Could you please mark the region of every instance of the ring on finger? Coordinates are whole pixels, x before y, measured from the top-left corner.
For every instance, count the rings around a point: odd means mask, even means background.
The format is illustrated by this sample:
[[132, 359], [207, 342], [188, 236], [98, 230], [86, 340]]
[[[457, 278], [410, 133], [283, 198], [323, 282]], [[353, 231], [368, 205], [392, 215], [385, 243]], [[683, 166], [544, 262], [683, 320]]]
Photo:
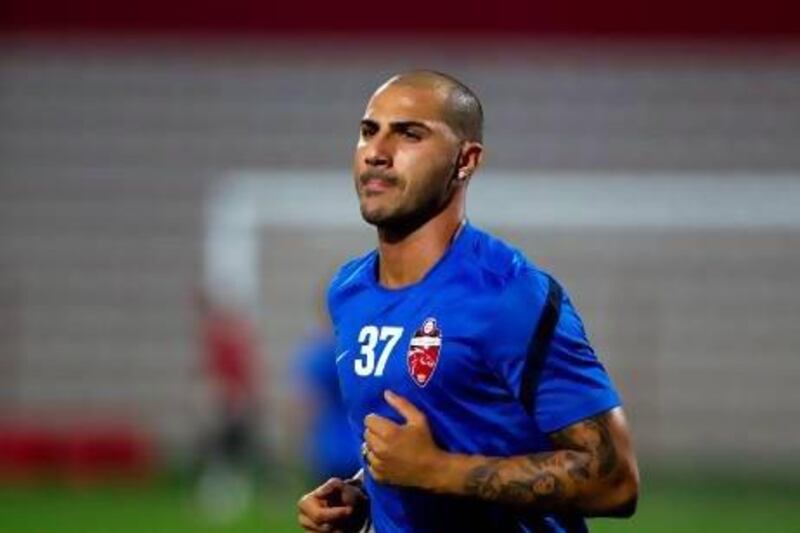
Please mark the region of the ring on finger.
[[362, 445], [361, 449], [363, 460], [364, 458], [365, 463], [369, 465], [371, 463], [370, 460], [369, 456], [371, 452], [366, 442], [363, 442]]

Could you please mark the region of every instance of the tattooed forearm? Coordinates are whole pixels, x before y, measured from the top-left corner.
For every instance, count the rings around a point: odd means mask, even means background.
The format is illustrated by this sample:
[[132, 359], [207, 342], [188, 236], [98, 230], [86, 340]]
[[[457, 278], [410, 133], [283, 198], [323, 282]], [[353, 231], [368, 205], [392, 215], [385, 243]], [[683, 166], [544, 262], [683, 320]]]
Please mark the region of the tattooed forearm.
[[577, 495], [585, 493], [588, 486], [615, 477], [619, 460], [608, 426], [607, 414], [583, 421], [551, 435], [556, 451], [501, 459], [487, 459], [468, 471], [463, 488], [464, 493], [488, 500], [520, 505], [533, 505], [542, 509], [565, 509], [571, 506]]
[[465, 483], [465, 493], [475, 495], [483, 499], [490, 500], [498, 499], [502, 486], [502, 481], [499, 474], [499, 467], [500, 459], [490, 459], [487, 463], [476, 467], [469, 472]]
[[608, 415], [603, 415], [583, 421], [550, 436], [555, 445], [561, 448], [587, 452], [592, 455], [593, 465], [600, 476], [609, 476], [615, 469], [619, 461], [618, 455], [612, 439], [608, 425]]
[[590, 469], [591, 457], [589, 454], [584, 454], [572, 451], [565, 451], [564, 454], [567, 460], [567, 473], [569, 477], [577, 482], [590, 480], [592, 476]]
[[541, 468], [542, 464], [558, 465], [559, 459], [556, 453], [547, 453], [540, 456], [528, 456], [522, 457], [512, 465], [506, 464], [508, 460], [494, 459], [471, 470], [468, 475], [465, 485], [465, 492], [485, 500], [500, 501], [511, 503], [522, 503], [534, 500], [553, 499], [558, 499], [562, 491], [562, 481], [546, 468]]
[[536, 502], [547, 507], [555, 506], [567, 495], [571, 488], [569, 471], [573, 470], [567, 463], [565, 452], [550, 452], [505, 459], [494, 459], [472, 469], [467, 476], [464, 489], [465, 493], [486, 500], [522, 505]]

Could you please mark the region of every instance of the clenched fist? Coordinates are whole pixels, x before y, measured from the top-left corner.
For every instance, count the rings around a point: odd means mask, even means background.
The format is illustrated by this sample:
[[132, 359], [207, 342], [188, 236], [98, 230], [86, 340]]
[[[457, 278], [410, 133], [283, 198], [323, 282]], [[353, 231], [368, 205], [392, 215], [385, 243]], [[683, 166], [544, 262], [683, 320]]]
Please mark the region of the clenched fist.
[[361, 489], [338, 478], [331, 478], [322, 485], [300, 498], [298, 502], [298, 522], [305, 532], [353, 533], [359, 531], [366, 521], [368, 510], [368, 501], [366, 495]]

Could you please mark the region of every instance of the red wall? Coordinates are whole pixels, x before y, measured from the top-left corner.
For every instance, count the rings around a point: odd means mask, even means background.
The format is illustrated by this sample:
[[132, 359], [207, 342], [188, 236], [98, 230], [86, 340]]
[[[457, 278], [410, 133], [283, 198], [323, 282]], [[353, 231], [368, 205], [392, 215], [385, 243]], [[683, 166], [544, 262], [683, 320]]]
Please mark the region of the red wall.
[[360, 0], [345, 2], [326, 1], [307, 3], [288, 1], [278, 3], [253, 0], [230, 0], [212, 3], [195, 0], [140, 0], [136, 1], [82, 0], [4, 0], [0, 9], [0, 30], [6, 33], [29, 32], [94, 34], [145, 33], [235, 35], [305, 34], [366, 32], [373, 33], [414, 31], [449, 35], [472, 34], [513, 36], [640, 37], [703, 37], [732, 39], [800, 39], [800, 3], [787, 0], [765, 0], [758, 2], [683, 0], [618, 0], [613, 2], [540, 0], [476, 1], [435, 0], [424, 2]]

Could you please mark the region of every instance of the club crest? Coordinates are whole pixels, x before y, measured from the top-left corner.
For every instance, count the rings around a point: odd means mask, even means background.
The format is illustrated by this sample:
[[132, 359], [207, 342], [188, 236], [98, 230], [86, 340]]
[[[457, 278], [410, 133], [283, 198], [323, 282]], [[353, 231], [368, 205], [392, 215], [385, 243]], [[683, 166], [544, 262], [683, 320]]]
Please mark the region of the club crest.
[[408, 368], [413, 380], [418, 386], [423, 387], [428, 383], [436, 368], [438, 361], [442, 343], [441, 333], [435, 318], [427, 318], [414, 334], [410, 342], [407, 356]]

